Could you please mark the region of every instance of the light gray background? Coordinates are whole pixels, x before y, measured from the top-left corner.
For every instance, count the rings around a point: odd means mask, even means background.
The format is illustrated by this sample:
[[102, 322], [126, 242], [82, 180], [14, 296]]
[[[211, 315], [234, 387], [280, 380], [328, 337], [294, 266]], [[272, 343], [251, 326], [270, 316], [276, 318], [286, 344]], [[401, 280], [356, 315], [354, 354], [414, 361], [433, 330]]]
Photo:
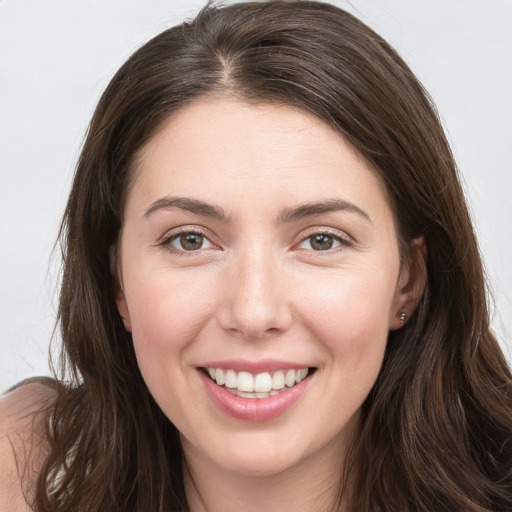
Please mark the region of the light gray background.
[[[48, 373], [47, 354], [54, 323], [59, 261], [57, 252], [51, 264], [50, 259], [73, 170], [92, 110], [102, 91], [116, 70], [137, 47], [162, 30], [192, 16], [204, 2], [179, 0], [0, 0], [0, 391], [26, 377]], [[356, 14], [385, 37], [398, 50], [431, 93], [439, 108], [462, 173], [497, 306], [493, 324], [509, 357], [512, 346], [512, 95], [512, 0], [354, 0], [333, 2]]]

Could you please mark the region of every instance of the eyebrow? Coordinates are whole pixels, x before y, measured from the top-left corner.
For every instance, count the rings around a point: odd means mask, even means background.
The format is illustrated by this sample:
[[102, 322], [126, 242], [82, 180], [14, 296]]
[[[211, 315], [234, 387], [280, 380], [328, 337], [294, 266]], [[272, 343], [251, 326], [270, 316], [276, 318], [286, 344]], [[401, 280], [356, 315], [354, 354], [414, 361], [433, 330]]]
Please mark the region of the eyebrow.
[[358, 214], [366, 220], [372, 223], [369, 215], [363, 210], [352, 203], [342, 199], [337, 198], [333, 198], [317, 202], [310, 203], [291, 208], [287, 208], [282, 211], [280, 215], [281, 222], [287, 222], [301, 219], [312, 216], [338, 211], [344, 211]]
[[[344, 211], [358, 214], [366, 220], [372, 223], [370, 217], [366, 212], [355, 205], [345, 200], [336, 198], [300, 205], [296, 207], [283, 209], [279, 216], [279, 222], [285, 223], [317, 215], [338, 211]], [[197, 199], [178, 197], [164, 197], [154, 202], [144, 215], [145, 219], [160, 210], [171, 208], [176, 208], [187, 211], [202, 216], [208, 217], [228, 223], [230, 218], [221, 207], [207, 203]]]
[[170, 208], [178, 208], [199, 215], [208, 217], [225, 222], [229, 222], [229, 218], [221, 207], [198, 200], [190, 198], [174, 197], [164, 197], [154, 202], [146, 212], [144, 215], [145, 219], [160, 210]]

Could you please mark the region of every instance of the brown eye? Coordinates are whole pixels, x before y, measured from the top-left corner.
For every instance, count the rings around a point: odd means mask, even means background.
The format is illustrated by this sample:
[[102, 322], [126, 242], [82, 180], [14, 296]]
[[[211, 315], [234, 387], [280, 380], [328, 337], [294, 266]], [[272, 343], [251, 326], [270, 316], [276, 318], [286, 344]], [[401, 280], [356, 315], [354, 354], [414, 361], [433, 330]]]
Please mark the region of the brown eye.
[[319, 251], [327, 250], [333, 248], [334, 241], [332, 237], [322, 234], [316, 234], [318, 235], [311, 236], [310, 239], [311, 246], [314, 250]]
[[341, 246], [349, 246], [351, 242], [341, 234], [339, 235], [319, 232], [306, 237], [302, 241], [298, 246], [301, 249], [305, 249], [316, 252], [328, 251], [332, 249], [334, 250]]
[[212, 245], [206, 237], [200, 233], [192, 232], [186, 232], [176, 236], [170, 241], [170, 245], [174, 248], [178, 250], [185, 251], [195, 251], [212, 247]]
[[200, 249], [203, 243], [203, 236], [195, 233], [189, 233], [180, 236], [180, 242], [183, 249], [188, 250], [195, 250]]

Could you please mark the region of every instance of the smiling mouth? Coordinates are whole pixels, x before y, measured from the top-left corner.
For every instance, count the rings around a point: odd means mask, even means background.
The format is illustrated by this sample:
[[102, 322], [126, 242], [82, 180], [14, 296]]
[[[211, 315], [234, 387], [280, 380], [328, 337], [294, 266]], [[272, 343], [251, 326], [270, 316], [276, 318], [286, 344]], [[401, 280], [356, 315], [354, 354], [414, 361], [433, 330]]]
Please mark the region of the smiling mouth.
[[280, 370], [255, 374], [245, 371], [238, 372], [232, 369], [212, 368], [202, 368], [210, 379], [230, 393], [243, 398], [260, 399], [267, 398], [278, 395], [286, 390], [290, 389], [310, 376], [315, 372], [316, 368], [312, 367], [293, 369]]

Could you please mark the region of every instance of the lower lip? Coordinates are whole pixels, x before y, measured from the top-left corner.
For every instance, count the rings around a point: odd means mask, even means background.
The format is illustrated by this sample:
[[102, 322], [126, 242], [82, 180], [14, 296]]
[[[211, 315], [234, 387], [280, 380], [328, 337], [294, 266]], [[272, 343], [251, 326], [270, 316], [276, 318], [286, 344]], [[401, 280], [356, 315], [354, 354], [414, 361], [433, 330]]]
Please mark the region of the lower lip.
[[278, 417], [286, 411], [301, 397], [309, 383], [311, 376], [305, 379], [291, 388], [281, 392], [277, 395], [266, 398], [248, 398], [240, 397], [229, 392], [209, 378], [203, 371], [199, 371], [208, 393], [214, 402], [221, 411], [230, 416], [237, 419], [256, 422], [266, 421]]

